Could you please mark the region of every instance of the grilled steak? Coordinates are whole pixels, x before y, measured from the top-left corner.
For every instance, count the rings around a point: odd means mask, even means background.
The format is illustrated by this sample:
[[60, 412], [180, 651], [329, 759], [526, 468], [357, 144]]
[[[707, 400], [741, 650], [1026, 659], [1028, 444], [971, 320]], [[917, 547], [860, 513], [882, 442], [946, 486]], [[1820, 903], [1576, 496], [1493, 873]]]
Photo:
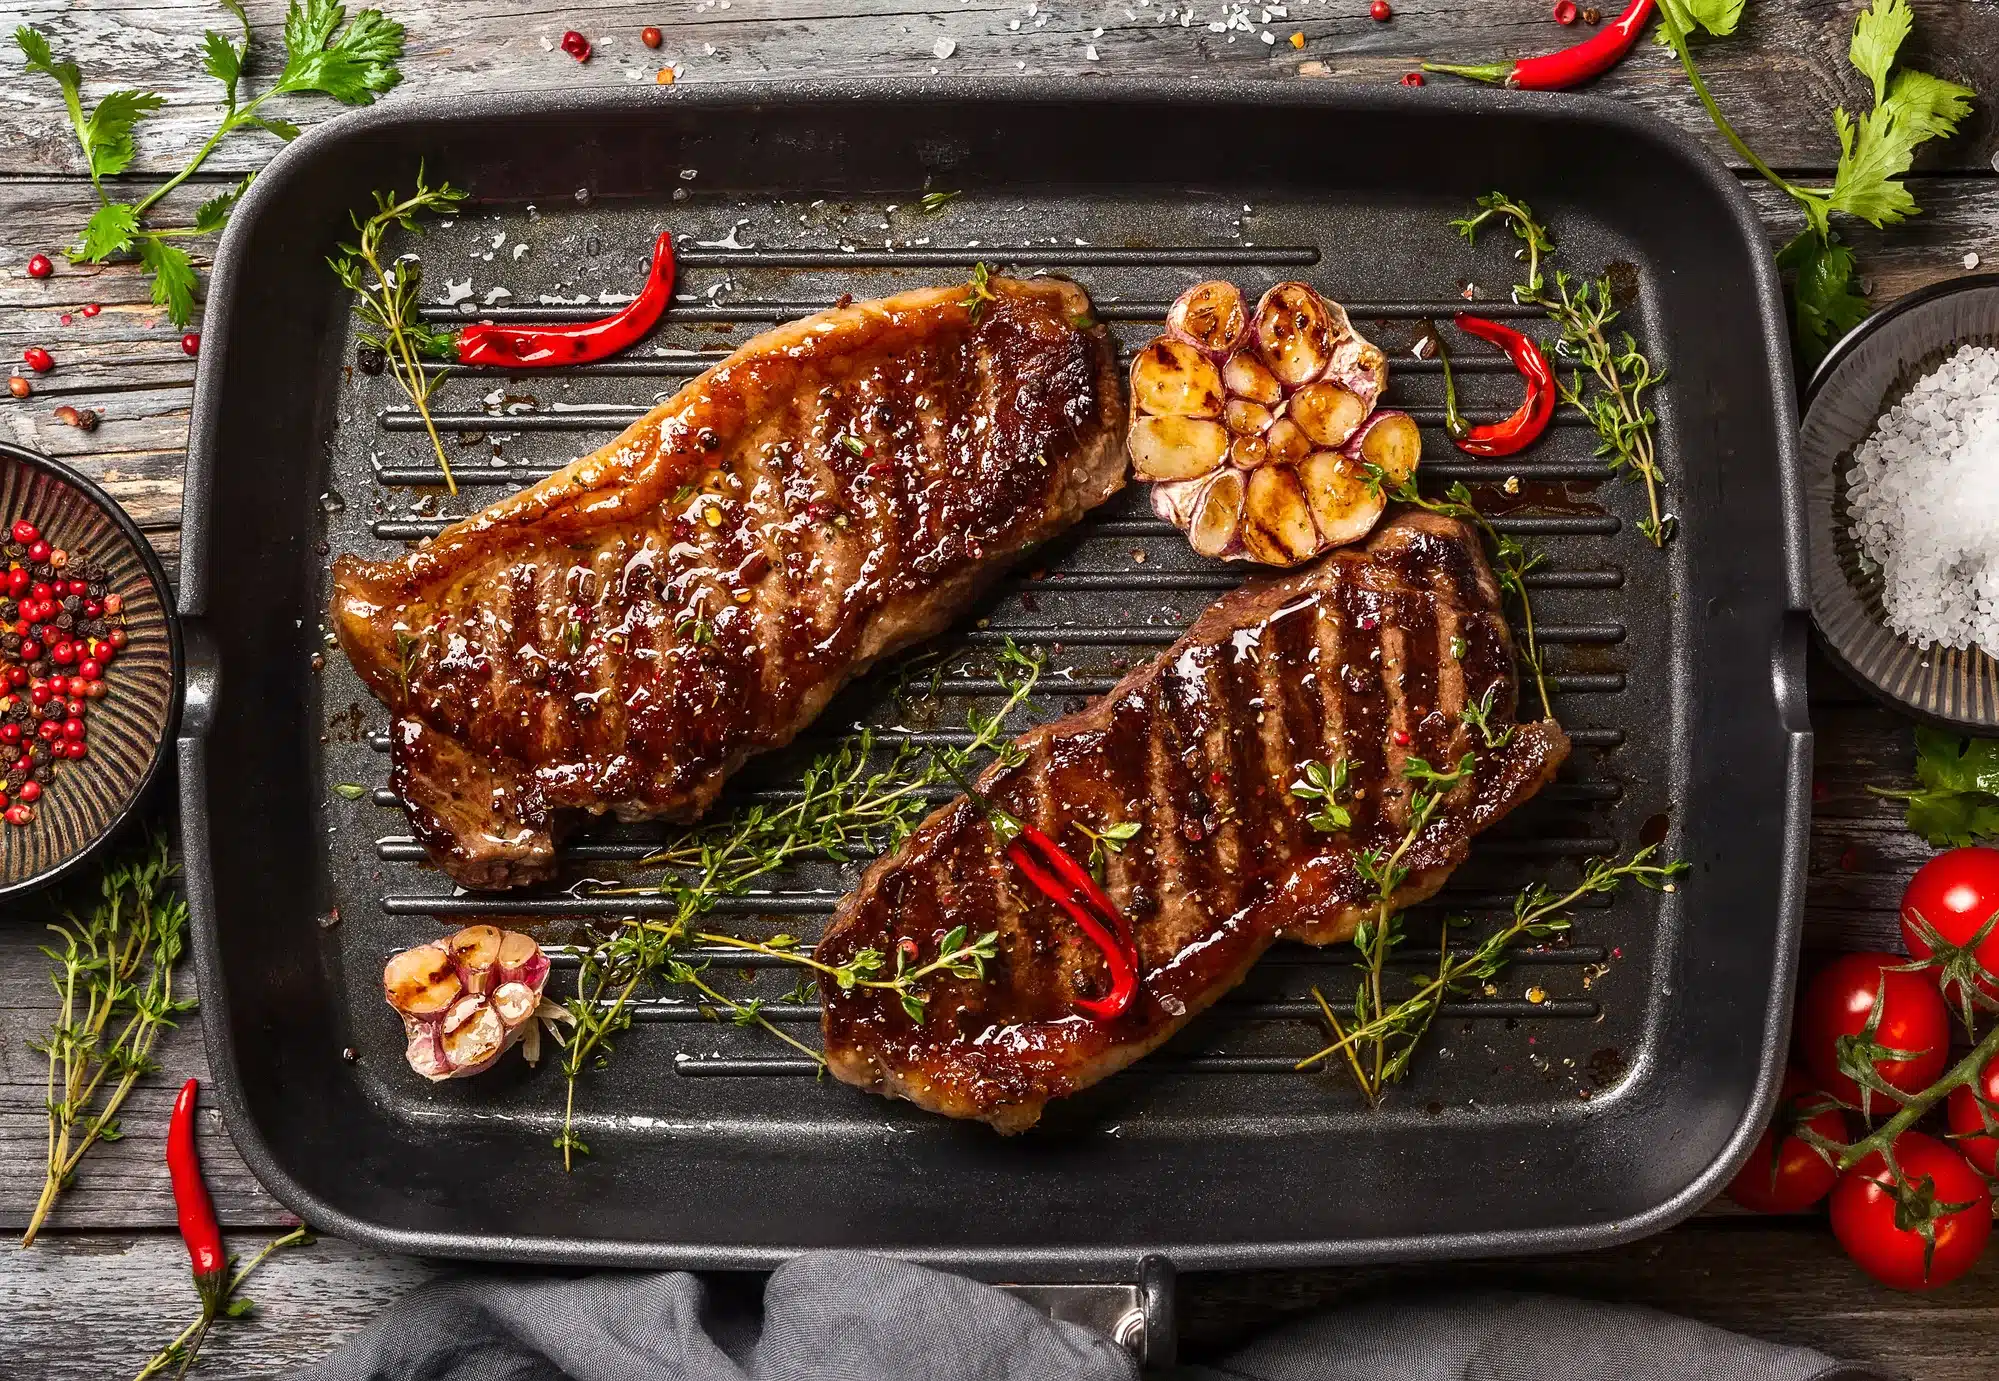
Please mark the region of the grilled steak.
[[343, 557], [334, 565], [334, 626], [353, 665], [394, 714], [392, 781], [433, 861], [463, 886], [494, 889], [544, 878], [553, 870], [555, 828], [579, 811], [692, 820], [749, 755], [786, 744], [846, 682], [883, 656], [939, 632], [1012, 560], [1122, 486], [1121, 407], [1111, 344], [1081, 288], [1063, 281], [996, 279], [839, 307], [759, 335], [600, 450], [391, 561]]
[[[869, 946], [887, 956], [914, 941], [914, 962], [928, 962], [952, 927], [998, 932], [998, 954], [979, 979], [938, 974], [917, 1022], [890, 991], [823, 984], [825, 1057], [840, 1079], [953, 1116], [982, 1119], [1007, 1132], [1032, 1126], [1048, 1100], [1075, 1092], [1142, 1057], [1234, 985], [1278, 937], [1324, 945], [1348, 940], [1374, 909], [1374, 890], [1355, 867], [1359, 850], [1395, 847], [1408, 829], [1408, 757], [1443, 768], [1471, 752], [1476, 764], [1411, 845], [1396, 908], [1431, 897], [1467, 855], [1471, 838], [1538, 792], [1567, 756], [1569, 741], [1554, 721], [1515, 725], [1514, 658], [1495, 583], [1472, 530], [1456, 520], [1411, 510], [1385, 524], [1364, 549], [1344, 549], [1297, 573], [1247, 584], [1212, 606], [1179, 642], [1091, 707], [1021, 736], [1024, 762], [985, 773], [984, 792], [1082, 857], [1089, 842], [1075, 827], [1142, 826], [1107, 862], [1106, 888], [1134, 924], [1142, 985], [1126, 1015], [1101, 1024], [1075, 1012], [1072, 999], [1105, 992], [1106, 968], [1087, 940], [997, 850], [989, 827], [963, 797], [931, 814], [899, 851], [877, 862], [839, 911], [816, 953], [837, 966]], [[1327, 833], [1307, 822], [1319, 804], [1292, 795], [1306, 762], [1348, 763], [1350, 829]], [[1493, 745], [1460, 714], [1489, 695]]]

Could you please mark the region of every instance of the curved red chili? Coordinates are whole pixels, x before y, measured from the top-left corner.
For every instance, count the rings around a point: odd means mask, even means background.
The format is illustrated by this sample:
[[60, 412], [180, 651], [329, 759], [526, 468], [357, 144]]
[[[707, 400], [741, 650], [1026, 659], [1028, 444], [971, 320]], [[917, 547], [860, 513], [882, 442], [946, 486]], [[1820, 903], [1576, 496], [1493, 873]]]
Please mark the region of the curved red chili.
[[189, 1078], [175, 1100], [168, 1129], [166, 1159], [175, 1203], [179, 1230], [190, 1257], [192, 1271], [205, 1314], [211, 1314], [219, 1306], [226, 1287], [228, 1260], [215, 1210], [202, 1173], [195, 1138], [195, 1113], [199, 1081]]
[[1134, 1002], [1138, 986], [1137, 955], [1130, 922], [1086, 869], [1042, 831], [1019, 820], [989, 800], [947, 762], [942, 766], [994, 828], [1007, 856], [1040, 893], [1056, 904], [1084, 933], [1101, 954], [1110, 977], [1110, 992], [1100, 999], [1075, 998], [1073, 1005], [1097, 1021], [1120, 1018]]
[[599, 361], [626, 349], [652, 329], [670, 301], [675, 272], [671, 233], [662, 231], [656, 242], [648, 278], [639, 295], [616, 314], [597, 321], [573, 324], [509, 325], [478, 323], [462, 328], [457, 339], [457, 363], [512, 368], [558, 367]]
[[1631, 0], [1617, 18], [1584, 41], [1554, 53], [1518, 60], [1512, 63], [1462, 64], [1423, 63], [1424, 69], [1527, 90], [1563, 90], [1599, 76], [1617, 64], [1629, 52], [1655, 7], [1654, 0]]
[[1469, 334], [1502, 347], [1525, 383], [1525, 397], [1517, 410], [1501, 423], [1467, 426], [1457, 411], [1454, 385], [1445, 356], [1447, 429], [1457, 447], [1469, 454], [1482, 457], [1506, 457], [1526, 448], [1542, 435], [1552, 418], [1558, 391], [1552, 369], [1537, 343], [1527, 335], [1490, 320], [1463, 314], [1454, 317], [1455, 326]]

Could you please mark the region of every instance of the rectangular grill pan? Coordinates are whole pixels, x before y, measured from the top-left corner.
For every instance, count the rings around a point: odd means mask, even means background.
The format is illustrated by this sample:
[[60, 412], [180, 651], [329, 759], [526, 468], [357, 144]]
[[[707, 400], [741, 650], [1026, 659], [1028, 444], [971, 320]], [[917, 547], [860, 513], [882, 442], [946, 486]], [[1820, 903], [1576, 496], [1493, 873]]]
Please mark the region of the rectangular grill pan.
[[[1690, 1212], [1732, 1172], [1780, 1068], [1798, 936], [1810, 749], [1803, 703], [1802, 523], [1793, 465], [1794, 403], [1779, 299], [1757, 219], [1731, 176], [1681, 136], [1606, 102], [1512, 94], [1094, 81], [1000, 87], [967, 82], [655, 90], [394, 102], [312, 132], [274, 160], [233, 218], [214, 276], [192, 433], [182, 602], [194, 670], [180, 746], [184, 823], [209, 1050], [234, 1138], [263, 1183], [315, 1226], [390, 1250], [465, 1257], [703, 1268], [765, 1268], [806, 1247], [892, 1250], [990, 1277], [1135, 1279], [1147, 1253], [1198, 1269], [1567, 1249], [1633, 1237]], [[1244, 987], [1152, 1059], [1059, 1107], [1038, 1133], [1009, 1141], [826, 1081], [764, 1033], [716, 1023], [671, 988], [647, 999], [609, 1068], [579, 1087], [579, 1134], [596, 1151], [566, 1175], [550, 1145], [563, 1104], [558, 1070], [509, 1060], [471, 1082], [431, 1087], [410, 1074], [378, 978], [386, 954], [477, 916], [540, 922], [638, 909], [565, 893], [466, 897], [424, 866], [386, 787], [385, 715], [323, 638], [330, 554], [389, 552], [598, 445], [737, 341], [834, 300], [962, 279], [975, 261], [1075, 275], [1128, 349], [1150, 335], [1182, 286], [1222, 274], [1251, 293], [1296, 276], [1341, 301], [1394, 359], [1390, 398], [1426, 423], [1425, 484], [1469, 477], [1503, 525], [1549, 553], [1534, 593], [1575, 758], [1537, 802], [1480, 843], [1447, 899], [1488, 925], [1518, 886], [1654, 838], [1693, 867], [1676, 895], [1628, 890], [1583, 914], [1568, 948], [1527, 959], [1439, 1021], [1408, 1080], [1371, 1114], [1338, 1075], [1291, 1072], [1320, 1042], [1308, 989], [1351, 993], [1350, 953], [1279, 947]], [[1492, 186], [1528, 199], [1557, 230], [1564, 263], [1636, 286], [1627, 321], [1672, 377], [1655, 401], [1678, 538], [1662, 556], [1633, 529], [1643, 492], [1592, 457], [1593, 434], [1567, 415], [1521, 465], [1467, 461], [1441, 433], [1441, 374], [1409, 353], [1418, 326], [1463, 304], [1549, 329], [1505, 300], [1511, 243], [1460, 244], [1447, 222]], [[994, 692], [995, 646], [1006, 635], [1045, 651], [1051, 670], [1027, 723], [1078, 707], [1162, 646], [1246, 571], [1197, 559], [1133, 488], [1001, 583], [899, 705], [884, 674], [843, 695], [797, 750], [744, 771], [721, 807], [784, 793], [804, 758], [859, 723], [947, 742]], [[479, 201], [422, 241], [429, 301], [468, 278], [481, 315], [555, 317], [537, 298], [631, 292], [657, 228], [683, 245], [677, 300], [657, 338], [622, 359], [558, 375], [450, 377], [433, 400], [464, 490], [447, 501], [400, 395], [356, 369], [348, 302], [322, 260], [373, 189], [409, 184], [420, 157]], [[817, 862], [726, 908], [746, 931], [814, 934], [860, 867]], [[565, 880], [628, 875], [661, 827], [601, 827], [571, 844]], [[1473, 411], [1510, 412], [1519, 386], [1497, 357], [1464, 353]], [[727, 979], [776, 999], [795, 975], [729, 963]], [[775, 1018], [812, 1039], [817, 1007], [774, 1005]], [[1400, 964], [1412, 973], [1439, 912], [1424, 910]], [[925, 187], [963, 193], [935, 215], [914, 206]]]

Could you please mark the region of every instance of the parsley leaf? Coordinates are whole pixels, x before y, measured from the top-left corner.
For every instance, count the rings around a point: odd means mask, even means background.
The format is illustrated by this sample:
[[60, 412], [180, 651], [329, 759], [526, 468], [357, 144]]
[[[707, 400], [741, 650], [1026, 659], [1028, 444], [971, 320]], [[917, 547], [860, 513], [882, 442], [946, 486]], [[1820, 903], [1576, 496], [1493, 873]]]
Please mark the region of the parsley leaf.
[[192, 318], [196, 278], [189, 255], [178, 246], [147, 234], [137, 241], [140, 262], [153, 276], [151, 297], [155, 304], [165, 307], [175, 326], [183, 326]]
[[73, 262], [101, 262], [112, 255], [130, 248], [138, 225], [137, 209], [133, 205], [113, 202], [100, 206], [86, 225], [80, 242], [68, 251]]
[[[1716, 36], [1727, 36], [1733, 34], [1739, 22], [1745, 0], [1659, 0], [1661, 8], [1671, 10], [1680, 27], [1689, 32], [1699, 29]], [[1669, 41], [1663, 30], [1656, 38], [1663, 44]]]
[[1867, 299], [1856, 289], [1854, 255], [1831, 231], [1824, 236], [1809, 228], [1778, 251], [1777, 265], [1792, 275], [1794, 327], [1800, 351], [1808, 364], [1822, 357], [1831, 344], [1863, 321], [1871, 310]]
[[1872, 82], [1874, 104], [1880, 106], [1885, 100], [1889, 74], [1897, 53], [1913, 27], [1913, 15], [1904, 0], [1883, 0], [1860, 15], [1856, 22], [1849, 49], [1849, 61]]
[[89, 116], [79, 136], [89, 158], [93, 178], [114, 175], [123, 171], [135, 157], [134, 127], [145, 115], [162, 107], [165, 99], [157, 94], [125, 90], [106, 93]]
[[197, 233], [212, 233], [221, 230], [234, 204], [247, 189], [254, 174], [246, 176], [235, 186], [205, 201], [197, 210], [195, 215], [194, 228]]
[[401, 80], [396, 64], [402, 52], [405, 28], [373, 8], [362, 11], [342, 30], [345, 8], [336, 0], [293, 0], [285, 25], [286, 62], [273, 92], [319, 91], [347, 105], [367, 105]]
[[1911, 790], [1870, 789], [1873, 793], [1905, 800], [1907, 826], [1936, 847], [1964, 846], [1999, 835], [1999, 740], [1964, 738], [1950, 732], [1920, 727], [1915, 730], [1917, 787]]

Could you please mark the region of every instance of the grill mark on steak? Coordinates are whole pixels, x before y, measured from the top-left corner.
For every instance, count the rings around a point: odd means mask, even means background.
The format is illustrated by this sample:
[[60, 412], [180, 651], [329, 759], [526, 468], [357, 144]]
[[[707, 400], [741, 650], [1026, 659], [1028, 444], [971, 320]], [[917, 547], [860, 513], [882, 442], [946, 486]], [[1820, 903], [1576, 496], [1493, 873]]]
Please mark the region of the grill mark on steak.
[[[1108, 983], [1103, 961], [1051, 903], [1032, 891], [996, 847], [985, 821], [961, 797], [930, 815], [897, 853], [876, 862], [838, 912], [817, 954], [837, 966], [868, 946], [887, 954], [910, 938], [927, 961], [951, 926], [999, 931], [998, 956], [981, 979], [939, 978], [921, 1021], [910, 1021], [893, 994], [821, 982], [828, 1066], [844, 1081], [1013, 1132], [1034, 1124], [1045, 1105], [1131, 1064], [1237, 983], [1265, 948], [1282, 936], [1317, 944], [1345, 943], [1375, 907], [1354, 860], [1361, 848], [1394, 849], [1410, 815], [1403, 765], [1412, 754], [1443, 770], [1470, 751], [1475, 767], [1406, 851], [1408, 877], [1390, 901], [1398, 909], [1431, 897], [1467, 855], [1471, 838], [1536, 793], [1568, 754], [1568, 739], [1552, 721], [1516, 726], [1507, 744], [1493, 749], [1460, 720], [1466, 700], [1495, 687], [1493, 725], [1511, 724], [1516, 696], [1511, 643], [1475, 532], [1452, 519], [1410, 510], [1385, 523], [1365, 549], [1339, 551], [1303, 571], [1249, 583], [1211, 607], [1180, 641], [1089, 708], [1023, 735], [1020, 765], [987, 770], [981, 789], [1082, 856], [1086, 840], [1071, 823], [1097, 830], [1134, 820], [1142, 829], [1105, 867], [1105, 886], [1133, 923], [1143, 983], [1131, 1010], [1116, 1022], [1098, 1023], [1073, 1011], [1074, 997], [1101, 995]], [[1305, 761], [1348, 759], [1353, 827], [1330, 835], [1304, 821], [1316, 805], [1290, 796]]]
[[554, 831], [577, 812], [692, 820], [749, 755], [785, 745], [847, 681], [884, 656], [942, 630], [1012, 560], [1113, 494], [1123, 484], [1122, 411], [1111, 343], [1080, 287], [1060, 280], [995, 280], [975, 320], [967, 286], [937, 288], [824, 312], [753, 339], [596, 453], [392, 560], [335, 562], [334, 625], [352, 663], [393, 714], [392, 773], [416, 834], [442, 869], [466, 887], [495, 888], [542, 879], [554, 870]]

